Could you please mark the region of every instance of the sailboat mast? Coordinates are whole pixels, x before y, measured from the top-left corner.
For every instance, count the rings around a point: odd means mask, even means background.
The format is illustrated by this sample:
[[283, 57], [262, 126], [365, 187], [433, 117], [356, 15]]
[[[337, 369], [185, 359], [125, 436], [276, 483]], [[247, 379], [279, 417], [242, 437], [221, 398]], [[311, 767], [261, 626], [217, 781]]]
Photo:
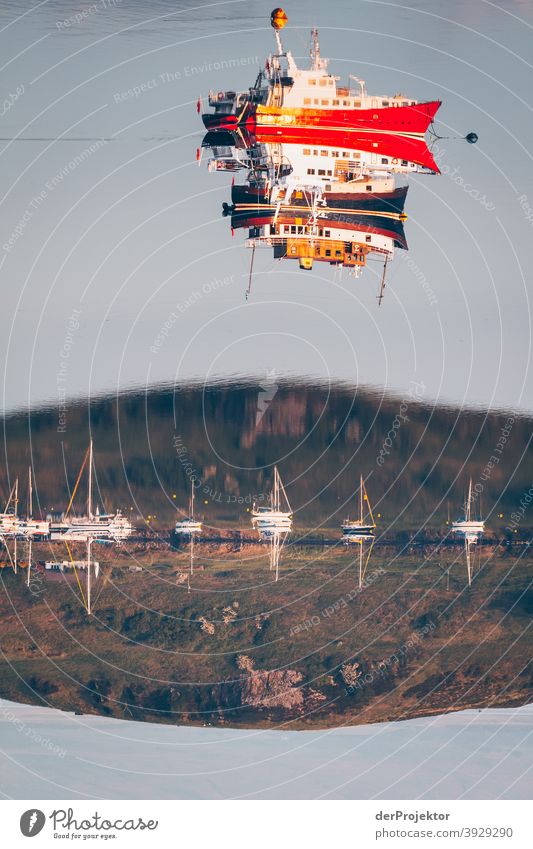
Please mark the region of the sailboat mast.
[[88, 519], [92, 520], [93, 516], [92, 509], [92, 487], [93, 483], [92, 479], [93, 473], [93, 442], [91, 438], [89, 449], [89, 468], [88, 491], [88, 500], [87, 504], [88, 514]]
[[363, 490], [364, 486], [363, 481], [363, 477], [361, 474], [360, 479], [360, 520], [361, 526], [363, 523]]
[[91, 549], [92, 539], [89, 535], [87, 538], [87, 611], [89, 615], [92, 613], [91, 607]]
[[471, 518], [471, 511], [472, 489], [472, 480], [470, 477], [468, 495], [466, 510], [466, 521], [470, 522]]
[[280, 508], [279, 487], [279, 475], [278, 470], [276, 465], [274, 471], [274, 479], [273, 502], [273, 509], [278, 512]]
[[27, 576], [27, 585], [29, 588], [30, 584], [31, 567], [32, 559], [32, 538], [31, 534], [28, 538], [28, 553]]
[[468, 586], [471, 587], [472, 581], [471, 557], [470, 546], [471, 544], [468, 538], [466, 536], [465, 541], [466, 558], [467, 564], [467, 568]]
[[17, 572], [17, 522], [18, 508], [18, 485], [19, 481], [18, 482], [18, 476], [15, 482], [14, 509], [14, 572]]
[[32, 487], [32, 477], [31, 466], [29, 466], [28, 469], [28, 519], [31, 519], [33, 516], [33, 510]]

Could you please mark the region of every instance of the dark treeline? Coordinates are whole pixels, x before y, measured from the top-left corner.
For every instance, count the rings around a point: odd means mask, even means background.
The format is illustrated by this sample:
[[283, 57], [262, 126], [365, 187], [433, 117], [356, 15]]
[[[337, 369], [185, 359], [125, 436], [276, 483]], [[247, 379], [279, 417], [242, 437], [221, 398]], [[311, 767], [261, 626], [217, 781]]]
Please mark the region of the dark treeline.
[[[173, 523], [176, 507], [186, 507], [191, 477], [197, 478], [197, 508], [207, 522], [246, 523], [246, 506], [270, 490], [273, 463], [277, 463], [300, 527], [333, 526], [356, 509], [353, 498], [361, 472], [365, 476], [372, 503], [384, 526], [413, 529], [428, 519], [430, 527], [443, 527], [449, 510], [452, 519], [459, 513], [469, 476], [473, 477], [483, 513], [490, 513], [490, 527], [503, 529], [531, 485], [531, 419], [517, 414], [426, 406], [414, 397], [392, 397], [343, 385], [276, 384], [272, 378], [261, 385], [243, 384], [161, 388], [144, 395], [135, 392], [68, 405], [61, 418], [56, 408], [12, 414], [4, 419], [4, 456], [0, 474], [0, 490], [5, 497], [15, 477], [19, 474], [21, 504], [26, 498], [25, 475], [31, 461], [36, 480], [34, 499], [40, 512], [64, 509], [86, 450], [90, 432], [94, 438], [98, 500], [105, 509], [124, 508], [134, 515], [156, 516], [156, 524]], [[82, 511], [86, 484], [82, 481], [76, 505]], [[532, 523], [526, 510], [520, 524], [521, 531]]]

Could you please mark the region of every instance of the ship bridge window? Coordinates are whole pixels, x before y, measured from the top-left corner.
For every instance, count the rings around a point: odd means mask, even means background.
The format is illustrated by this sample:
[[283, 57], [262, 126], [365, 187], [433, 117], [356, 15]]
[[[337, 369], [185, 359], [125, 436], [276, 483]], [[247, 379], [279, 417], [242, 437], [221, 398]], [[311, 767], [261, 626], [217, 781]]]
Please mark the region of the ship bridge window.
[[351, 103], [347, 100], [343, 100], [343, 105], [345, 106], [349, 106], [349, 103]]
[[336, 158], [340, 157], [339, 156], [339, 151], [332, 151], [331, 155]]
[[327, 80], [325, 79], [320, 79], [319, 81], [319, 85], [323, 87], [327, 85]]
[[328, 169], [327, 171], [327, 175], [330, 176], [332, 176], [333, 173], [331, 169]]
[[330, 257], [331, 255], [331, 251], [330, 249], [326, 249], [325, 252], [325, 256]]
[[360, 108], [361, 106], [361, 101], [356, 101], [358, 100], [354, 101], [354, 107], [356, 108]]
[[389, 101], [387, 100], [383, 100], [382, 102], [382, 106], [384, 107], [388, 107], [389, 105]]
[[316, 85], [316, 79], [311, 78], [310, 80], [309, 78], [309, 84], [312, 85]]
[[276, 233], [276, 226], [273, 224], [271, 224], [270, 227], [270, 235], [275, 235]]
[[325, 169], [318, 169], [318, 175], [321, 176], [325, 176], [326, 174]]
[[366, 237], [365, 238], [367, 243], [370, 243], [372, 239], [371, 235], [366, 235]]
[[332, 189], [332, 188], [331, 184], [326, 184], [325, 187], [325, 191], [331, 191]]
[[330, 237], [331, 233], [331, 231], [329, 230], [325, 230], [324, 233], [325, 237], [328, 238]]
[[373, 189], [372, 185], [367, 185], [366, 187], [366, 191], [371, 192], [373, 191]]
[[311, 149], [309, 148], [303, 148], [303, 155], [310, 155], [311, 153]]
[[323, 235], [323, 229], [321, 228], [319, 228], [319, 236], [322, 237]]
[[402, 166], [406, 166], [408, 165], [408, 161], [406, 160], [402, 160], [401, 162]]
[[341, 254], [341, 250], [337, 249], [336, 251], [335, 249], [335, 256], [341, 257], [339, 256], [343, 255]]
[[307, 170], [307, 174], [310, 175], [314, 175], [315, 173], [315, 169], [313, 168], [308, 168]]
[[310, 105], [311, 103], [311, 98], [304, 98], [304, 105]]
[[322, 149], [320, 153], [321, 153], [321, 156], [328, 156], [328, 150], [326, 149]]
[[388, 158], [384, 157], [381, 158], [381, 163], [383, 164], [387, 164], [388, 162]]
[[409, 105], [408, 101], [402, 101], [402, 106], [407, 106]]
[[318, 105], [319, 104], [319, 100], [320, 99], [316, 98], [314, 100], [314, 105]]
[[349, 158], [350, 154], [348, 151], [343, 151], [342, 155], [344, 159], [345, 158]]
[[333, 99], [332, 103], [334, 107], [335, 106], [338, 106], [340, 102], [338, 99]]
[[295, 225], [291, 225], [291, 234], [296, 234], [296, 227]]
[[325, 99], [322, 99], [321, 101], [321, 105], [329, 105], [329, 100]]

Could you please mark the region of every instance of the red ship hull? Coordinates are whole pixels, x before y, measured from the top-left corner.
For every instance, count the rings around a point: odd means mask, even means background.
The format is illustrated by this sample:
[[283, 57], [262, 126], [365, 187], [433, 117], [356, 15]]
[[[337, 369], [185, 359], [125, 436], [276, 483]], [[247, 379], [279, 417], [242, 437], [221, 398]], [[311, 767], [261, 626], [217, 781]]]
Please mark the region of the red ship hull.
[[426, 143], [424, 135], [440, 106], [440, 100], [410, 106], [381, 108], [373, 110], [363, 110], [289, 109], [248, 105], [238, 117], [234, 114], [207, 114], [202, 116], [206, 128], [233, 131], [239, 127], [244, 128], [260, 143], [288, 143], [321, 145], [362, 151], [417, 164], [439, 174], [439, 169]]

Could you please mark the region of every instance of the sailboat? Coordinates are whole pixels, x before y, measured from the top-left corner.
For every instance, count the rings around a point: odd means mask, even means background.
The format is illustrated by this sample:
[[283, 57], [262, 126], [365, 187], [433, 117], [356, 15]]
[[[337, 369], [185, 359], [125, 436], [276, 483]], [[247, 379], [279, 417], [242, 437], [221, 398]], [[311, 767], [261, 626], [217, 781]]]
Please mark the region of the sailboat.
[[472, 479], [470, 479], [468, 493], [464, 507], [464, 518], [453, 522], [451, 528], [452, 533], [463, 536], [465, 540], [473, 544], [477, 543], [479, 539], [484, 533], [485, 523], [483, 519], [472, 519]]
[[270, 506], [258, 506], [254, 503], [252, 511], [252, 525], [258, 532], [261, 539], [269, 539], [277, 534], [288, 534], [292, 528], [292, 510], [283, 484], [281, 480], [277, 466], [275, 466], [273, 488], [270, 495]]
[[344, 543], [349, 544], [353, 542], [358, 542], [362, 539], [374, 538], [376, 526], [374, 519], [370, 503], [364, 482], [363, 475], [360, 476], [359, 497], [359, 518], [354, 520], [346, 519], [342, 525], [342, 539]]
[[[119, 542], [125, 540], [133, 533], [134, 529], [129, 519], [119, 510], [112, 514], [100, 514], [98, 507], [93, 513], [93, 481], [94, 465], [93, 442], [91, 439], [89, 447], [84, 459], [66, 512], [61, 522], [50, 524], [50, 537], [52, 541], [58, 540], [73, 541], [86, 541], [90, 539], [94, 541], [110, 542]], [[88, 463], [88, 487], [87, 510], [86, 516], [68, 518], [68, 517], [84, 468]]]
[[194, 519], [194, 500], [195, 494], [194, 479], [191, 482], [191, 493], [189, 501], [189, 516], [182, 520], [177, 521], [174, 529], [176, 534], [183, 537], [191, 537], [196, 534], [201, 533], [202, 529], [202, 522]]

